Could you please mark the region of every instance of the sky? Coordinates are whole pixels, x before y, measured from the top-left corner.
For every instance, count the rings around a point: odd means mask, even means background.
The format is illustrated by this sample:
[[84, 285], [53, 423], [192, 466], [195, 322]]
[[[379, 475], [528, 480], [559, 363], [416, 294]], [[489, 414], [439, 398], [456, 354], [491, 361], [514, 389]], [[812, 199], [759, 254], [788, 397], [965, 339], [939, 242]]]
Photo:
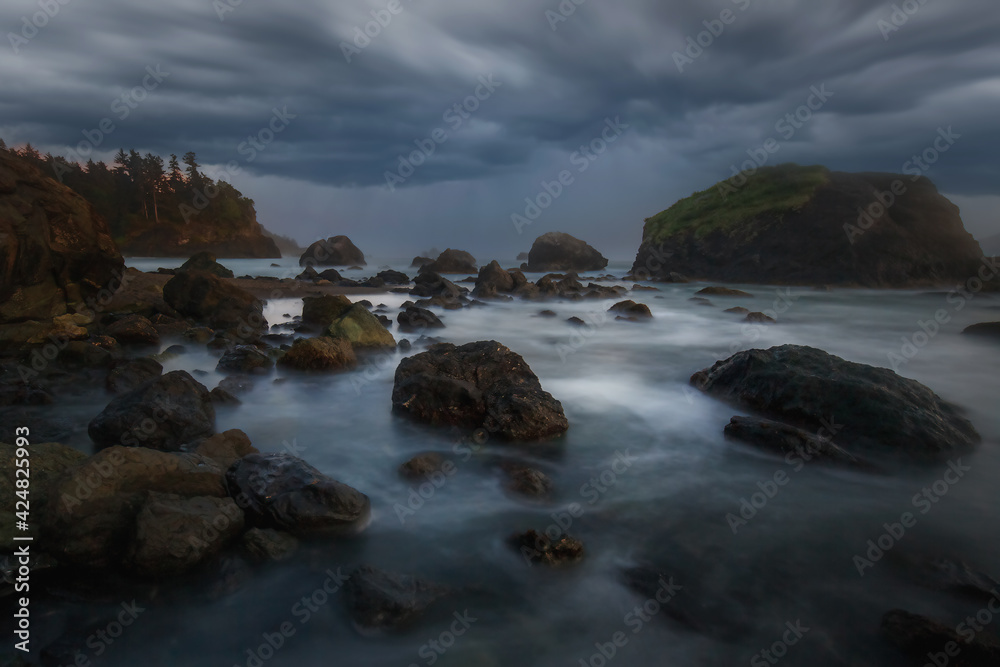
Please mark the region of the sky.
[[[582, 238], [615, 260], [635, 257], [644, 219], [746, 167], [746, 162], [821, 164], [837, 170], [898, 172], [918, 168], [961, 208], [967, 229], [981, 239], [1000, 233], [1000, 17], [995, 0], [908, 0], [904, 2], [785, 0], [504, 0], [299, 0], [293, 3], [233, 0], [5, 0], [0, 7], [0, 135], [10, 146], [26, 143], [71, 159], [110, 159], [120, 146], [165, 155], [195, 151], [209, 174], [230, 181], [255, 201], [260, 223], [303, 243], [345, 233], [370, 256], [408, 257], [432, 247], [462, 247], [484, 260], [528, 250], [536, 236], [561, 230]], [[945, 152], [933, 148], [942, 134], [952, 137]]]

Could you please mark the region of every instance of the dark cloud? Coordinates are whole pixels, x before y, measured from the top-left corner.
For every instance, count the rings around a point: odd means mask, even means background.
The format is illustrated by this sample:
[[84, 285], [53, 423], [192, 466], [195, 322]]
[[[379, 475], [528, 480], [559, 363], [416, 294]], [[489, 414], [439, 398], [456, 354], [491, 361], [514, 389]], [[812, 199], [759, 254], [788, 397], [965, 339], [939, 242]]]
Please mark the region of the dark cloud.
[[[295, 220], [288, 229], [304, 237], [323, 233], [327, 222], [302, 219], [323, 206], [301, 208], [279, 200], [278, 190], [316, 193], [315, 185], [353, 214], [339, 225], [359, 225], [370, 210], [390, 217], [423, 205], [434, 226], [425, 235], [461, 230], [470, 221], [509, 233], [506, 218], [540, 181], [564, 168], [572, 152], [598, 135], [606, 118], [621, 117], [631, 128], [600, 172], [553, 208], [539, 228], [555, 225], [597, 233], [606, 223], [596, 211], [621, 211], [635, 221], [723, 178], [809, 97], [811, 87], [825, 84], [835, 95], [783, 144], [779, 158], [849, 170], [899, 170], [908, 157], [929, 145], [939, 127], [952, 126], [963, 138], [927, 173], [946, 192], [967, 196], [998, 195], [1000, 134], [994, 119], [1000, 98], [1000, 17], [993, 0], [926, 4], [884, 39], [893, 3], [847, 0], [825, 5], [804, 0], [733, 0], [672, 2], [587, 0], [553, 30], [545, 10], [559, 11], [557, 0], [473, 4], [447, 0], [401, 0], [402, 11], [348, 63], [340, 46], [387, 4], [381, 0], [269, 4], [244, 1], [220, 19], [211, 0], [170, 0], [154, 3], [108, 0], [98, 3], [69, 2], [15, 55], [8, 42], [0, 63], [0, 133], [9, 143], [27, 141], [64, 155], [105, 117], [115, 117], [114, 100], [141, 83], [150, 66], [170, 73], [103, 141], [96, 154], [105, 157], [121, 146], [167, 154], [195, 150], [204, 164], [242, 163], [242, 181], [263, 211]], [[385, 175], [439, 127], [449, 138], [392, 194], [385, 187]], [[297, 116], [284, 132], [248, 163], [239, 145], [266, 126], [275, 108]], [[735, 19], [680, 72], [673, 57], [725, 10]], [[476, 91], [481, 76], [492, 74], [501, 85], [455, 128], [446, 113]], [[0, 25], [16, 34], [39, 5], [21, 0], [0, 7]], [[439, 210], [445, 191], [451, 199], [446, 210]]]

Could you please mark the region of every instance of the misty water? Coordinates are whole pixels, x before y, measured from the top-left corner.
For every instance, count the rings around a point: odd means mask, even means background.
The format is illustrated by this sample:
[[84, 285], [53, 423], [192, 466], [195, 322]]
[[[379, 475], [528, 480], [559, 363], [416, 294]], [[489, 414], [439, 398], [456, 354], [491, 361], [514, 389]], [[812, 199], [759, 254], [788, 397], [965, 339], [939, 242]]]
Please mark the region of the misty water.
[[[942, 291], [740, 287], [756, 295], [751, 299], [712, 297], [713, 308], [688, 300], [705, 284], [656, 285], [659, 291], [635, 291], [627, 297], [648, 304], [655, 319], [647, 324], [616, 321], [605, 313], [614, 301], [501, 301], [457, 311], [434, 309], [447, 326], [430, 334], [456, 344], [493, 338], [520, 354], [565, 409], [571, 429], [557, 441], [521, 448], [488, 441], [475, 450], [457, 434], [414, 424], [391, 414], [392, 375], [403, 353], [376, 354], [348, 373], [306, 376], [278, 368], [241, 396], [242, 405], [217, 409], [217, 430], [240, 428], [260, 451], [290, 451], [372, 498], [372, 522], [357, 538], [306, 543], [294, 559], [233, 575], [234, 586], [214, 592], [205, 579], [163, 586], [130, 628], [99, 658], [85, 649], [93, 664], [218, 666], [409, 665], [477, 666], [745, 665], [785, 635], [788, 621], [809, 629], [781, 661], [788, 665], [908, 665], [877, 633], [882, 613], [897, 607], [952, 623], [978, 610], [981, 604], [920, 585], [904, 562], [911, 558], [947, 556], [1000, 576], [997, 480], [1000, 476], [1000, 385], [995, 344], [960, 334], [969, 323], [1000, 320], [1000, 298], [982, 294], [963, 300]], [[889, 475], [815, 466], [797, 467], [723, 438], [723, 426], [741, 410], [690, 388], [689, 376], [738, 350], [791, 343], [814, 346], [850, 360], [882, 366], [941, 309], [951, 319], [898, 370], [962, 408], [984, 438], [982, 446], [961, 461], [971, 469], [923, 514], [912, 497], [942, 477], [948, 466], [894, 467]], [[371, 637], [353, 629], [339, 591], [306, 615], [300, 601], [322, 589], [328, 570], [347, 572], [362, 563], [447, 584], [458, 590], [405, 632]], [[646, 600], [623, 584], [621, 570], [645, 562], [672, 576], [688, 606], [701, 605], [713, 622], [695, 631], [661, 611], [643, 619], [633, 611]], [[587, 557], [575, 566], [559, 569], [531, 566], [505, 542], [511, 534], [565, 522], [572, 502], [582, 507], [567, 530], [586, 545]], [[507, 494], [496, 464], [506, 458], [526, 462], [549, 474], [555, 490], [549, 502], [533, 503]], [[398, 465], [427, 450], [448, 454], [458, 471], [417, 503], [419, 486], [398, 476]], [[859, 575], [854, 559], [907, 510], [918, 518], [887, 556]], [[187, 352], [165, 362], [165, 371], [185, 369], [211, 389], [222, 379], [215, 356], [202, 346], [185, 344]], [[727, 518], [781, 470], [789, 479], [752, 519], [734, 531]], [[294, 258], [273, 260], [222, 260], [239, 275], [295, 276]], [[98, 616], [119, 601], [109, 596], [107, 608], [72, 600], [48, 601], [54, 620]], [[791, 304], [774, 325], [750, 325], [723, 309], [738, 306], [765, 311], [784, 301]], [[279, 299], [266, 304], [267, 320], [280, 325], [301, 312], [300, 299]], [[109, 401], [104, 392], [81, 396], [71, 410], [85, 423]], [[392, 320], [407, 294], [351, 295], [385, 305]], [[294, 631], [277, 651], [258, 649], [286, 621]], [[375, 261], [364, 271], [343, 271], [346, 278], [372, 274], [384, 265], [412, 273], [405, 262]], [[626, 640], [608, 661], [598, 651], [620, 631]], [[129, 264], [147, 270], [180, 263], [162, 259], [131, 259]], [[457, 614], [475, 619], [459, 637], [449, 635]], [[77, 429], [72, 444], [88, 449], [85, 429]], [[612, 263], [607, 272], [624, 276], [627, 263]], [[580, 329], [565, 323], [573, 315], [589, 323]], [[850, 423], [851, 414], [831, 415], [835, 423]], [[558, 317], [538, 316], [547, 307]]]

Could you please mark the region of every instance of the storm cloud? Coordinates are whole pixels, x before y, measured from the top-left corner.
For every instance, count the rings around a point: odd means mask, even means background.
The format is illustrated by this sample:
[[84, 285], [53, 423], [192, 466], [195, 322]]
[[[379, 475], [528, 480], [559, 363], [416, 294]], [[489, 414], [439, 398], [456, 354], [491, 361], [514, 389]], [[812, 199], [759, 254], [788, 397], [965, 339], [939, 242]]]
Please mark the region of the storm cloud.
[[[473, 3], [450, 0], [303, 0], [282, 4], [248, 0], [168, 0], [161, 2], [55, 0], [5, 1], [0, 18], [6, 36], [0, 61], [0, 138], [65, 156], [108, 160], [120, 146], [163, 155], [196, 151], [201, 162], [254, 198], [263, 224], [304, 241], [344, 232], [374, 255], [412, 255], [428, 246], [457, 246], [495, 255], [527, 249], [535, 235], [557, 229], [586, 238], [611, 256], [626, 258], [638, 247], [643, 220], [678, 199], [728, 177], [771, 138], [781, 146], [769, 163], [792, 161], [854, 171], [900, 171], [932, 146], [942, 128], [960, 137], [925, 170], [938, 187], [964, 207], [967, 227], [981, 237], [1000, 232], [995, 210], [999, 201], [1000, 15], [993, 0], [817, 3], [795, 0], [644, 1], [543, 0]], [[519, 231], [510, 221], [566, 170], [574, 178], [528, 227]], [[271, 122], [277, 113], [289, 120], [279, 132]], [[610, 141], [609, 123], [621, 128]]]

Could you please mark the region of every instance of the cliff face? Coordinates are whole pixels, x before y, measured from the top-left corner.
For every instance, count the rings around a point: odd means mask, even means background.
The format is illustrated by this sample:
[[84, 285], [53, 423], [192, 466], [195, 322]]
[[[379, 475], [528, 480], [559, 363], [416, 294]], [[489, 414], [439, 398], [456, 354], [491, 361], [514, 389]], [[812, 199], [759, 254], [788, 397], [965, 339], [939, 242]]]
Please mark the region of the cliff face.
[[900, 287], [947, 284], [974, 276], [983, 251], [964, 227], [957, 207], [940, 194], [929, 179], [894, 174], [832, 172], [822, 167], [780, 166], [761, 169], [740, 187], [730, 188], [727, 181], [676, 203], [669, 209], [648, 220], [632, 272], [658, 279], [674, 271], [695, 279], [750, 283], [854, 285], [872, 287]]
[[203, 223], [197, 229], [175, 226], [145, 228], [130, 232], [122, 241], [122, 251], [128, 256], [151, 257], [188, 257], [200, 252], [209, 252], [220, 258], [281, 258], [281, 253], [273, 239], [263, 234], [259, 225], [253, 219], [253, 226], [243, 230], [213, 228], [211, 222]]
[[71, 306], [84, 304], [106, 288], [114, 288], [123, 273], [124, 263], [106, 222], [82, 196], [45, 175], [36, 167], [6, 151], [0, 150], [0, 322], [22, 322], [28, 320], [47, 320], [67, 313]]

